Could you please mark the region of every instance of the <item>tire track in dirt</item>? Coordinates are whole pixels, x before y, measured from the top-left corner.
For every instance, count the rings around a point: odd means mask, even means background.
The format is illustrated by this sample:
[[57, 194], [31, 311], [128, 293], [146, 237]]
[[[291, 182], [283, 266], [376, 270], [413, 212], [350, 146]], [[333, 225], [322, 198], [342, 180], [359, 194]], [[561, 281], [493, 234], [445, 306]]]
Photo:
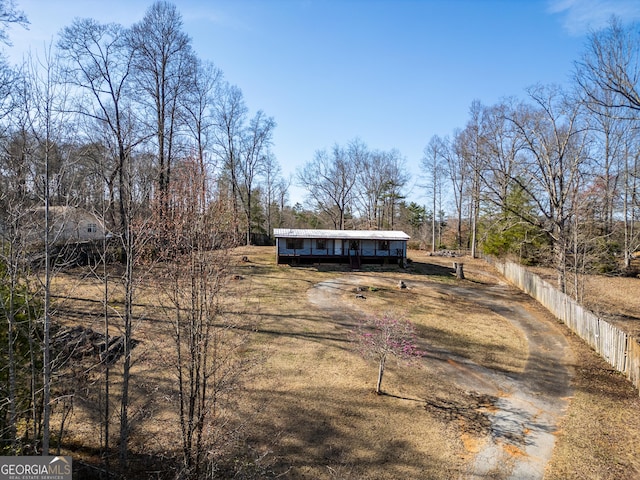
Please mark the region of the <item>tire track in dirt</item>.
[[[489, 369], [440, 348], [426, 348], [431, 357], [429, 368], [453, 381], [460, 389], [495, 398], [493, 407], [486, 412], [491, 424], [484, 444], [475, 456], [471, 472], [465, 478], [476, 479], [495, 478], [519, 480], [543, 479], [545, 466], [551, 457], [555, 443], [555, 434], [560, 420], [566, 410], [571, 393], [570, 351], [563, 334], [556, 324], [541, 316], [534, 315], [524, 307], [523, 302], [534, 302], [505, 284], [478, 287], [452, 286], [418, 280], [409, 276], [404, 280], [408, 287], [432, 289], [440, 293], [458, 296], [469, 300], [502, 316], [523, 332], [528, 342], [528, 357], [523, 373], [507, 373]], [[347, 275], [316, 284], [308, 292], [308, 300], [345, 326], [353, 325], [355, 313], [350, 306], [341, 301], [341, 295], [363, 282], [357, 275]], [[397, 279], [386, 279], [390, 285], [397, 283]], [[377, 276], [378, 281], [385, 276]]]

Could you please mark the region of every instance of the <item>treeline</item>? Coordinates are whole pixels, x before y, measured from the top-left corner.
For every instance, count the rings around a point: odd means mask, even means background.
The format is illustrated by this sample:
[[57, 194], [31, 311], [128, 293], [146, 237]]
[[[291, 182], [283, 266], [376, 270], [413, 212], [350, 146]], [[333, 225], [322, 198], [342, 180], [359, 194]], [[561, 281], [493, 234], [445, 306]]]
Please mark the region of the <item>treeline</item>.
[[[307, 189], [307, 203], [313, 213], [304, 219], [312, 227], [340, 229], [382, 229], [407, 228], [407, 222], [416, 215], [420, 217], [418, 223], [423, 222], [424, 209], [413, 202], [410, 207], [418, 213], [407, 214], [406, 189], [410, 179], [405, 160], [398, 150], [385, 151], [371, 150], [360, 139], [354, 139], [345, 146], [335, 144], [329, 149], [318, 150], [313, 158], [302, 166], [297, 172], [296, 179], [299, 185]], [[302, 208], [298, 205], [294, 210]]]
[[[176, 439], [164, 469], [174, 478], [204, 478], [220, 468], [221, 445], [230, 443], [216, 426], [224, 401], [253, 363], [251, 354], [239, 354], [252, 328], [236, 328], [244, 316], [223, 316], [218, 304], [228, 276], [226, 248], [250, 242], [256, 233], [266, 233], [286, 201], [286, 185], [271, 149], [275, 120], [260, 110], [251, 117], [240, 88], [226, 82], [219, 68], [197, 57], [176, 6], [159, 0], [131, 28], [79, 18], [60, 32], [56, 42], [15, 68], [3, 60], [0, 65], [0, 312], [0, 450], [4, 455], [60, 453], [66, 431], [73, 423], [74, 408], [80, 409], [96, 432], [99, 477], [108, 478], [116, 460], [121, 475], [131, 468], [131, 438], [145, 405], [132, 378], [139, 330], [150, 313], [143, 311], [138, 300], [141, 291], [153, 289], [155, 315], [161, 315], [173, 348], [166, 364], [155, 365], [172, 377]], [[66, 331], [65, 299], [54, 299], [52, 284], [58, 272], [71, 266], [71, 250], [91, 239], [85, 283], [97, 282], [103, 292], [98, 313], [87, 311], [83, 328]], [[27, 18], [10, 2], [0, 3], [1, 41], [8, 23], [27, 24]], [[154, 264], [166, 267], [152, 274]], [[100, 332], [83, 329], [89, 323]]]
[[260, 110], [251, 117], [240, 88], [225, 81], [222, 71], [210, 62], [200, 59], [193, 50], [190, 37], [184, 32], [180, 13], [173, 4], [156, 1], [142, 19], [129, 28], [116, 24], [103, 24], [93, 19], [77, 19], [61, 31], [55, 43], [45, 52], [26, 59], [25, 64], [16, 68], [3, 64], [2, 144], [1, 171], [3, 210], [19, 201], [25, 208], [44, 204], [44, 173], [50, 177], [51, 206], [70, 205], [92, 211], [103, 217], [108, 230], [119, 234], [125, 230], [126, 201], [131, 201], [141, 213], [151, 211], [151, 203], [158, 198], [160, 211], [168, 209], [167, 197], [175, 173], [184, 162], [196, 162], [208, 178], [204, 187], [209, 203], [228, 209], [234, 222], [228, 230], [235, 243], [248, 242], [254, 229], [265, 234], [274, 214], [255, 213], [263, 204], [282, 205], [286, 192], [286, 185], [277, 162], [270, 149], [276, 121]]
[[[576, 61], [571, 88], [537, 85], [528, 89], [525, 101], [507, 98], [494, 105], [483, 105], [477, 101], [471, 105], [468, 123], [448, 137], [433, 136], [425, 149], [422, 167], [427, 178], [429, 202], [435, 212], [441, 190], [449, 188], [455, 203], [455, 214], [450, 223], [456, 227], [455, 240], [458, 247], [469, 248], [474, 255], [480, 250], [490, 254], [515, 256], [523, 262], [553, 265], [557, 271], [558, 287], [566, 292], [568, 272], [573, 280], [572, 293], [579, 295], [578, 275], [582, 273], [637, 273], [632, 267], [633, 254], [640, 248], [638, 221], [640, 213], [639, 183], [640, 175], [640, 94], [638, 90], [640, 42], [639, 26], [624, 27], [614, 19], [608, 28], [591, 34], [583, 56]], [[434, 229], [431, 243], [436, 245]]]
[[[581, 293], [580, 276], [585, 273], [638, 274], [633, 258], [640, 248], [639, 218], [640, 214], [639, 181], [640, 172], [639, 99], [640, 30], [637, 24], [625, 27], [615, 18], [606, 29], [591, 33], [581, 58], [576, 60], [571, 83], [566, 87], [538, 84], [527, 89], [523, 98], [507, 97], [492, 106], [473, 101], [467, 124], [446, 137], [432, 136], [423, 151], [420, 178], [413, 180], [399, 151], [373, 151], [358, 139], [320, 151], [297, 172], [296, 182], [308, 191], [306, 209], [297, 204], [288, 218], [290, 226], [324, 228], [403, 229], [412, 236], [413, 245], [431, 249], [463, 249], [478, 254], [508, 255], [524, 263], [554, 266], [559, 288], [579, 297]], [[425, 194], [425, 204], [406, 201], [408, 189]]]

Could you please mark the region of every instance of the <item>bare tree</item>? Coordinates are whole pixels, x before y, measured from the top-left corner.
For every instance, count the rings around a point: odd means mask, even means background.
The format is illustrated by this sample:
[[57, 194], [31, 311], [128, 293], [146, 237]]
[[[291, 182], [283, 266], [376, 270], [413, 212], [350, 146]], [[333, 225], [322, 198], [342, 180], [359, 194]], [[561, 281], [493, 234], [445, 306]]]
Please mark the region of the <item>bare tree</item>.
[[280, 203], [282, 190], [286, 191], [287, 187], [282, 176], [280, 166], [274, 155], [268, 153], [264, 159], [261, 170], [261, 174], [264, 186], [263, 193], [263, 200], [266, 210], [266, 230], [268, 235], [271, 235], [272, 229], [275, 225], [280, 226], [280, 222], [277, 218], [281, 218], [282, 210]]
[[[41, 310], [44, 291], [30, 280], [38, 275], [32, 270], [33, 260], [32, 251], [34, 239], [43, 239], [45, 235], [43, 222], [35, 222], [34, 214], [44, 203], [43, 191], [45, 164], [42, 160], [42, 136], [35, 134], [33, 130], [41, 127], [34, 106], [34, 89], [43, 87], [33, 79], [33, 58], [23, 68], [19, 75], [13, 77], [8, 97], [3, 100], [9, 108], [4, 117], [6, 130], [1, 137], [2, 149], [0, 160], [0, 233], [2, 276], [0, 289], [2, 314], [7, 322], [6, 354], [7, 362], [2, 369], [4, 382], [2, 414], [0, 435], [4, 443], [13, 454], [19, 454], [31, 444], [36, 452], [42, 435], [43, 395], [43, 339], [44, 316]], [[16, 438], [20, 421], [23, 428], [21, 437], [25, 443]]]
[[445, 170], [444, 164], [445, 158], [446, 145], [443, 139], [436, 135], [431, 138], [428, 144], [423, 151], [424, 155], [421, 161], [421, 166], [424, 171], [427, 178], [427, 183], [426, 187], [431, 197], [432, 214], [431, 223], [431, 251], [435, 253], [437, 246], [437, 239], [436, 235], [438, 230], [436, 227], [437, 221], [437, 212], [442, 209], [439, 206], [439, 201], [442, 188], [443, 177]]
[[386, 228], [395, 229], [395, 224], [397, 211], [397, 207], [404, 198], [404, 190], [409, 178], [406, 168], [405, 161], [398, 150], [394, 149], [389, 151], [372, 154], [381, 156], [383, 168], [380, 173], [382, 181], [381, 188], [381, 194], [377, 200], [378, 204], [377, 229]]
[[624, 245], [625, 267], [629, 269], [631, 262], [631, 254], [637, 246], [635, 239], [635, 201], [637, 197], [637, 161], [630, 145], [634, 142], [640, 108], [640, 93], [638, 89], [640, 78], [640, 38], [637, 24], [625, 27], [619, 18], [613, 18], [607, 28], [591, 33], [585, 52], [580, 61], [576, 62], [574, 76], [583, 102], [593, 115], [597, 132], [597, 145], [600, 151], [601, 167], [602, 210], [606, 235], [613, 229], [613, 211], [617, 188], [622, 189], [620, 199], [624, 221]]
[[260, 109], [250, 121], [242, 136], [242, 147], [241, 156], [239, 164], [239, 173], [242, 180], [242, 187], [240, 196], [243, 206], [247, 223], [246, 232], [246, 245], [251, 245], [252, 225], [252, 219], [254, 203], [253, 191], [255, 187], [256, 180], [269, 153], [269, 148], [272, 142], [273, 129], [275, 128], [275, 121], [270, 117], [266, 117], [264, 113]]
[[[0, 52], [0, 120], [3, 119], [15, 109], [21, 110], [15, 103], [19, 96], [15, 94], [16, 90], [20, 90], [20, 84], [23, 79], [7, 62], [5, 57]], [[0, 43], [7, 45], [11, 45], [7, 30], [12, 25], [16, 24], [27, 28], [29, 23], [24, 12], [17, 10], [15, 4], [15, 0], [0, 0]]]
[[508, 197], [511, 193], [511, 188], [513, 184], [512, 178], [521, 176], [523, 172], [522, 168], [523, 164], [518, 157], [524, 146], [522, 139], [512, 124], [508, 119], [517, 115], [514, 111], [521, 106], [513, 105], [513, 101], [509, 99], [487, 108], [483, 117], [484, 144], [486, 159], [483, 181], [486, 192], [485, 198], [491, 203], [497, 206], [505, 212], [508, 207]]
[[640, 40], [637, 23], [626, 29], [618, 18], [613, 18], [608, 28], [592, 33], [589, 38], [586, 51], [581, 60], [576, 63], [575, 79], [588, 103], [603, 107], [617, 109], [619, 117], [629, 117], [632, 111], [640, 111], [640, 93], [638, 89], [640, 78], [640, 71], [638, 67], [640, 60]]
[[[539, 86], [529, 89], [529, 95], [535, 105], [530, 108], [520, 110], [519, 115], [510, 119], [523, 141], [527, 152], [525, 171], [527, 176], [512, 177], [513, 182], [521, 188], [536, 205], [545, 221], [540, 227], [544, 228], [553, 242], [554, 264], [557, 271], [558, 287], [563, 293], [566, 289], [566, 258], [569, 239], [570, 221], [574, 213], [572, 202], [575, 198], [582, 174], [581, 169], [588, 158], [586, 130], [580, 119], [580, 103], [566, 96], [559, 88]], [[529, 217], [522, 220], [538, 223], [537, 219]]]
[[123, 233], [127, 229], [126, 198], [122, 193], [126, 191], [126, 174], [133, 146], [138, 142], [132, 127], [131, 99], [127, 96], [131, 74], [133, 53], [126, 41], [126, 32], [120, 25], [114, 24], [103, 25], [91, 19], [76, 20], [62, 31], [58, 45], [66, 64], [65, 73], [66, 81], [79, 88], [83, 95], [77, 103], [77, 112], [96, 123], [98, 127], [108, 132], [107, 144], [113, 147], [113, 155], [117, 159], [112, 173], [107, 174], [109, 178], [118, 177], [120, 229]]
[[351, 206], [353, 191], [356, 181], [357, 164], [348, 155], [344, 148], [336, 144], [329, 153], [325, 150], [317, 151], [313, 160], [309, 161], [297, 173], [298, 183], [308, 190], [310, 199], [320, 210], [328, 215], [336, 229], [344, 229], [347, 210]]
[[14, 110], [20, 108], [15, 106], [16, 97], [15, 92], [21, 89], [20, 83], [21, 81], [20, 75], [9, 66], [0, 53], [0, 120], [2, 120]]
[[453, 187], [453, 192], [457, 215], [457, 229], [456, 240], [457, 248], [461, 249], [463, 244], [462, 233], [462, 220], [465, 203], [464, 202], [464, 193], [467, 187], [469, 180], [468, 166], [464, 154], [464, 138], [461, 131], [457, 130], [451, 143], [447, 142], [448, 147], [444, 151], [445, 157], [447, 164], [447, 171]]
[[[144, 93], [139, 98], [149, 117], [149, 128], [155, 138], [158, 166], [158, 194], [160, 198], [167, 193], [171, 177], [171, 169], [177, 149], [177, 142], [180, 125], [182, 100], [192, 87], [197, 62], [192, 50], [190, 37], [182, 31], [182, 18], [175, 5], [164, 1], [155, 1], [147, 11], [144, 18], [130, 29], [130, 42], [134, 55], [135, 77], [138, 88]], [[161, 201], [158, 207], [163, 211], [166, 207], [166, 202]]]
[[638, 131], [634, 129], [630, 129], [627, 136], [624, 141], [624, 161], [623, 165], [622, 210], [624, 222], [624, 265], [626, 269], [630, 268], [633, 253], [640, 249], [640, 233], [638, 230], [638, 221], [640, 217], [640, 153]]
[[38, 180], [44, 216], [44, 271], [39, 280], [42, 287], [43, 309], [42, 321], [43, 335], [43, 384], [42, 403], [43, 407], [42, 422], [42, 455], [48, 455], [50, 444], [50, 427], [52, 400], [51, 396], [53, 376], [52, 371], [51, 342], [52, 305], [51, 298], [51, 283], [53, 275], [52, 264], [52, 248], [57, 236], [51, 215], [51, 169], [57, 150], [57, 145], [65, 136], [65, 129], [70, 128], [71, 124], [67, 123], [65, 103], [68, 95], [60, 81], [59, 63], [49, 45], [42, 60], [32, 58], [28, 64], [29, 96], [28, 122], [31, 135], [36, 139], [37, 147], [35, 154], [40, 167], [41, 176]]
[[[28, 254], [28, 244], [25, 233], [29, 231], [33, 201], [28, 193], [27, 183], [29, 176], [27, 135], [20, 115], [16, 115], [14, 126], [20, 130], [3, 141], [0, 159], [0, 318], [6, 321], [0, 341], [0, 346], [4, 363], [0, 368], [0, 395], [4, 399], [0, 407], [0, 441], [4, 450], [13, 456], [22, 453], [22, 446], [17, 436], [19, 421], [24, 419], [25, 437], [29, 438], [31, 424], [35, 429], [36, 415], [31, 416], [33, 423], [29, 421], [31, 410], [37, 408], [32, 402], [33, 396], [29, 394], [30, 389], [39, 390], [41, 370], [29, 380], [29, 376], [19, 373], [29, 371], [28, 363], [41, 349], [42, 345], [37, 340], [41, 335], [32, 335], [33, 331], [28, 326], [37, 315], [28, 306], [37, 304], [33, 294], [27, 287], [30, 272]], [[28, 352], [29, 345], [37, 345], [37, 352]], [[37, 370], [41, 362], [32, 370]]]
[[[126, 467], [129, 430], [129, 390], [133, 328], [134, 266], [137, 255], [132, 223], [134, 219], [132, 156], [133, 147], [140, 141], [135, 135], [130, 99], [127, 95], [132, 67], [133, 52], [127, 41], [126, 32], [121, 26], [113, 24], [103, 25], [89, 19], [76, 21], [62, 32], [59, 44], [67, 62], [66, 80], [80, 89], [90, 98], [78, 104], [78, 112], [97, 123], [107, 133], [106, 140], [110, 151], [117, 160], [114, 172], [105, 176], [118, 176], [120, 235], [125, 266], [122, 280], [125, 292], [125, 305], [123, 319], [124, 341], [123, 384], [121, 399], [120, 445], [120, 463]], [[108, 375], [105, 380], [108, 390]]]
[[16, 9], [15, 2], [14, 0], [0, 0], [0, 41], [6, 45], [11, 45], [7, 32], [8, 27], [13, 24], [17, 24], [26, 28], [28, 26], [29, 22], [24, 12]]
[[[228, 179], [229, 186], [234, 223], [239, 216], [239, 207], [238, 202], [240, 181], [239, 176], [239, 166], [242, 146], [241, 142], [244, 129], [247, 110], [241, 90], [235, 86], [225, 84], [221, 89], [216, 101], [215, 113], [217, 126], [215, 133], [216, 152], [222, 164], [223, 173]], [[237, 222], [234, 231], [234, 235], [238, 235], [238, 227]]]
[[366, 223], [366, 228], [377, 228], [379, 221], [381, 204], [379, 202], [383, 195], [385, 181], [384, 177], [385, 161], [386, 158], [383, 152], [372, 152], [368, 151], [358, 170], [358, 174], [357, 193], [356, 197], [361, 217]]
[[226, 236], [214, 205], [203, 203], [199, 193], [202, 184], [208, 182], [200, 177], [199, 162], [195, 159], [177, 163], [170, 190], [168, 214], [172, 230], [163, 243], [166, 248], [160, 253], [167, 266], [163, 288], [167, 294], [165, 304], [175, 344], [175, 358], [170, 362], [177, 379], [179, 424], [181, 433], [182, 467], [180, 478], [202, 478], [205, 474], [204, 468], [209, 461], [215, 461], [211, 454], [220, 447], [219, 442], [223, 435], [221, 422], [224, 398], [236, 390], [242, 375], [253, 364], [248, 355], [236, 355], [249, 337], [223, 314], [219, 304], [223, 289], [229, 276], [227, 246], [221, 242]]
[[[192, 77], [193, 84], [188, 91], [183, 101], [184, 121], [187, 129], [191, 135], [200, 169], [199, 178], [206, 179], [206, 174], [209, 169], [214, 167], [213, 161], [208, 154], [213, 147], [213, 131], [215, 127], [215, 117], [213, 113], [215, 97], [219, 92], [222, 80], [222, 71], [210, 63], [196, 62], [196, 74]], [[200, 196], [204, 199], [207, 193], [207, 186], [203, 183]]]
[[614, 211], [620, 185], [624, 151], [625, 141], [629, 134], [630, 121], [616, 120], [612, 111], [603, 107], [595, 107], [599, 110], [591, 114], [593, 128], [592, 135], [592, 147], [595, 170], [594, 182], [599, 186], [602, 194], [599, 200], [598, 210], [601, 235], [608, 238], [612, 233], [614, 226]]
[[471, 255], [474, 259], [476, 256], [478, 229], [483, 182], [482, 181], [486, 167], [486, 148], [483, 129], [483, 117], [485, 109], [478, 100], [471, 103], [470, 112], [471, 117], [465, 128], [461, 133], [459, 146], [469, 173], [469, 196], [470, 200], [469, 205], [469, 219], [471, 234], [470, 243]]
[[483, 236], [483, 248], [486, 253], [499, 254], [517, 254], [522, 262], [533, 262], [539, 260], [541, 248], [544, 244], [544, 234], [538, 228], [536, 219], [537, 213], [533, 207], [532, 200], [513, 179], [526, 177], [527, 160], [525, 146], [520, 134], [509, 119], [519, 115], [518, 110], [530, 108], [525, 104], [517, 104], [511, 99], [506, 99], [497, 104], [484, 109], [482, 120], [483, 141], [482, 198], [484, 203], [483, 220], [487, 227]]

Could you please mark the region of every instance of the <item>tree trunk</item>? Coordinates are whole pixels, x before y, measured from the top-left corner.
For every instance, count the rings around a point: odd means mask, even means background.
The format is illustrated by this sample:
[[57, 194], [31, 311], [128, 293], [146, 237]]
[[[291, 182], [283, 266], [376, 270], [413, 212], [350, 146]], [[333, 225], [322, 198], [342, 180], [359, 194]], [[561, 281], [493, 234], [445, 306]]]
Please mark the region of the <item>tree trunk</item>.
[[474, 204], [474, 211], [472, 219], [472, 225], [471, 248], [471, 257], [475, 259], [477, 256], [476, 246], [477, 244], [477, 232], [478, 214], [477, 212], [478, 206]]
[[378, 395], [382, 394], [381, 387], [382, 380], [384, 372], [386, 360], [386, 357], [382, 357], [380, 361], [379, 366], [379, 370], [377, 382], [376, 387], [376, 392]]
[[436, 219], [437, 197], [437, 186], [435, 180], [435, 176], [436, 174], [434, 170], [433, 196], [432, 201], [433, 199], [432, 208], [433, 206], [432, 213], [432, 247], [431, 252], [434, 253], [436, 252]]
[[124, 312], [123, 319], [124, 325], [122, 386], [120, 411], [119, 462], [122, 469], [126, 469], [128, 460], [128, 443], [130, 426], [128, 414], [129, 404], [129, 392], [131, 361], [132, 335], [134, 288], [134, 266], [136, 249], [134, 243], [134, 236], [131, 225], [133, 218], [131, 184], [132, 180], [131, 171], [131, 160], [127, 157], [126, 168], [126, 174], [125, 191], [120, 193], [125, 197], [126, 208], [125, 227], [123, 234], [123, 246], [125, 254], [125, 269], [123, 281], [124, 293]]
[[247, 195], [246, 215], [247, 219], [247, 229], [246, 242], [246, 246], [250, 246], [251, 244], [252, 227], [251, 220], [252, 196], [250, 190], [248, 190]]
[[49, 135], [47, 134], [45, 153], [45, 261], [44, 298], [43, 352], [43, 425], [42, 448], [42, 456], [49, 456], [50, 431], [51, 401], [50, 397], [51, 391], [50, 324], [50, 304], [51, 272], [50, 268], [51, 262], [50, 206], [49, 201], [50, 190], [49, 165]]
[[554, 245], [554, 250], [555, 264], [557, 272], [557, 287], [562, 293], [566, 293], [566, 252], [567, 254], [565, 234], [562, 228], [558, 227], [558, 231], [559, 235], [557, 235]]
[[[120, 439], [119, 457], [121, 469], [126, 469], [128, 458], [129, 419], [128, 416], [130, 372], [131, 362], [133, 301], [133, 266], [134, 256], [131, 234], [129, 230], [126, 234], [126, 262], [125, 285], [124, 339], [123, 344], [124, 350], [123, 355], [124, 359], [123, 366], [123, 380], [121, 398]], [[128, 225], [127, 230], [131, 229]]]
[[109, 331], [109, 289], [107, 265], [107, 245], [106, 236], [103, 236], [102, 243], [102, 270], [104, 286], [103, 293], [103, 318], [105, 333], [104, 368], [104, 393], [105, 397], [104, 416], [104, 426], [103, 455], [105, 468], [106, 478], [109, 479], [110, 464], [109, 455], [109, 446], [110, 400], [110, 368], [108, 359]]
[[462, 204], [460, 201], [460, 205], [458, 208], [458, 215], [457, 234], [457, 247], [460, 251], [462, 248]]
[[[16, 452], [17, 443], [16, 434], [17, 430], [16, 395], [16, 369], [14, 353], [15, 306], [14, 297], [16, 293], [16, 284], [17, 266], [12, 265], [10, 274], [11, 278], [11, 283], [9, 295], [9, 306], [7, 318], [8, 322], [7, 343], [9, 370], [9, 433], [11, 440], [11, 450], [8, 452], [15, 456]], [[9, 256], [13, 264], [13, 245], [10, 246], [11, 252]]]

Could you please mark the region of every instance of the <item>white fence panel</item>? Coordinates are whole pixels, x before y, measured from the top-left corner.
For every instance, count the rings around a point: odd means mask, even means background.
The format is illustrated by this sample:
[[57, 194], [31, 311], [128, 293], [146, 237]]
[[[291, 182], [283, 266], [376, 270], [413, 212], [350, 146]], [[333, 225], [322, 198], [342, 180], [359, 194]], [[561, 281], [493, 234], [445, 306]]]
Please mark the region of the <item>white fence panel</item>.
[[617, 370], [625, 374], [636, 388], [640, 388], [640, 345], [636, 339], [628, 336], [627, 333], [599, 318], [565, 294], [561, 292], [535, 274], [529, 271], [524, 267], [512, 262], [502, 262], [490, 258], [486, 259], [509, 281], [539, 302], [580, 337]]

